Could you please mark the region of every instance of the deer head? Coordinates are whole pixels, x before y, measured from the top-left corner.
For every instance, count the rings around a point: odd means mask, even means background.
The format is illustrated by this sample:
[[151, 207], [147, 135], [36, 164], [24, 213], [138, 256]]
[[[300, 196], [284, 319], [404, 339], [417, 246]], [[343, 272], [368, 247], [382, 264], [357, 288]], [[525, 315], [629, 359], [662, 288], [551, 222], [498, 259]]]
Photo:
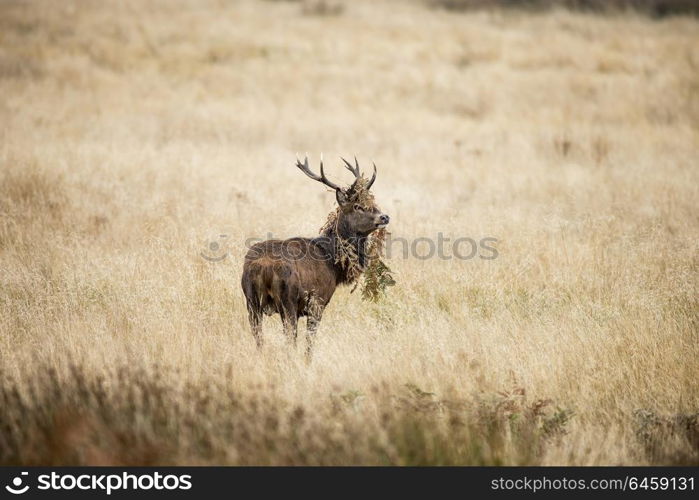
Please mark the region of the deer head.
[[297, 158], [296, 166], [310, 178], [319, 182], [334, 190], [338, 204], [340, 208], [338, 224], [348, 236], [367, 236], [376, 230], [386, 227], [390, 221], [390, 217], [382, 212], [375, 206], [367, 206], [361, 203], [359, 192], [363, 189], [367, 191], [371, 188], [376, 178], [376, 165], [374, 164], [373, 174], [369, 182], [362, 176], [356, 156], [354, 167], [344, 159], [345, 166], [356, 178], [349, 187], [343, 189], [329, 180], [325, 176], [322, 157], [320, 163], [320, 176], [310, 170], [307, 156], [302, 164]]

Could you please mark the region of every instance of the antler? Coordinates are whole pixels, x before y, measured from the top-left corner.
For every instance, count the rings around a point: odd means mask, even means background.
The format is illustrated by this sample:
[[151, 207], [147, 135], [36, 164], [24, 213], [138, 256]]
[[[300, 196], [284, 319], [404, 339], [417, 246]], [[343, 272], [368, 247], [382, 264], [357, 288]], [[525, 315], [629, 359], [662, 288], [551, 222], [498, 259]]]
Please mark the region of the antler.
[[358, 163], [356, 156], [355, 157], [355, 167], [352, 167], [352, 166], [348, 161], [343, 158], [341, 158], [344, 163], [346, 168], [355, 175], [355, 179], [360, 177], [360, 171]]
[[[355, 166], [353, 167], [348, 161], [343, 158], [341, 158], [344, 163], [346, 168], [355, 175], [356, 180], [361, 176], [360, 169], [356, 156], [355, 157]], [[376, 178], [376, 166], [373, 162], [373, 175], [366, 187], [367, 190], [371, 188]]]
[[375, 163], [373, 162], [372, 161], [373, 169], [373, 173], [372, 177], [367, 185], [366, 189], [369, 190], [373, 184], [376, 179], [377, 172]]
[[320, 163], [320, 176], [312, 172], [309, 167], [307, 155], [305, 157], [303, 165], [297, 157], [296, 166], [309, 177], [324, 184], [329, 187], [336, 190], [341, 188], [328, 180], [324, 173], [322, 157]]

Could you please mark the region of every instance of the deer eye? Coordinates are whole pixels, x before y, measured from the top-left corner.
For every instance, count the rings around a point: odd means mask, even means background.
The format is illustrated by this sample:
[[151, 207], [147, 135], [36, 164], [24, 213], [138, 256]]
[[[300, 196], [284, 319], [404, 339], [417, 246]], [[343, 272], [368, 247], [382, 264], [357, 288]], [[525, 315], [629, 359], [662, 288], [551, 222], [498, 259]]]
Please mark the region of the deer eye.
[[362, 206], [358, 204], [354, 204], [353, 209], [356, 211], [363, 211], [363, 207]]

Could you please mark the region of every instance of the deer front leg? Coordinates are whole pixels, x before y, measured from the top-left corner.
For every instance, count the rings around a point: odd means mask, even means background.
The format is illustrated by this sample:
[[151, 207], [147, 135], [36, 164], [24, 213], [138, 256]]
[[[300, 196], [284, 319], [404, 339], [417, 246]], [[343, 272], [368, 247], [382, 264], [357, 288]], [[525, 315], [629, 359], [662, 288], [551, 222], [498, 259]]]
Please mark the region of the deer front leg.
[[288, 342], [295, 347], [297, 338], [297, 319], [295, 315], [293, 316], [288, 316], [283, 319], [283, 328], [284, 334]]
[[321, 318], [322, 311], [320, 314], [309, 315], [307, 318], [307, 340], [306, 351], [305, 353], [307, 362], [310, 362], [312, 358], [312, 352], [316, 334]]

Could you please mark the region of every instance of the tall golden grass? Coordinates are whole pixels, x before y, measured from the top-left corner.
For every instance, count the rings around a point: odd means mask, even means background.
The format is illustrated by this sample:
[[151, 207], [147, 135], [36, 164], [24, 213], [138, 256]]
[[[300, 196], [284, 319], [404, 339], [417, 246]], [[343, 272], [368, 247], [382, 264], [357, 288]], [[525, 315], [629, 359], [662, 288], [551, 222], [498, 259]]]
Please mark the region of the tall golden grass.
[[[0, 2], [0, 464], [699, 464], [699, 216], [699, 21], [681, 16], [658, 20], [631, 13], [601, 16], [557, 10], [535, 13], [493, 10], [453, 14], [422, 2], [360, 1], [320, 8], [309, 2], [219, 1], [44, 1]], [[382, 302], [370, 303], [343, 287], [325, 312], [311, 365], [284, 343], [278, 318], [265, 320], [266, 348], [256, 351], [239, 284], [246, 237], [315, 235], [335, 200], [293, 167], [296, 152], [324, 153], [329, 176], [341, 180], [346, 173], [333, 158], [355, 154], [368, 165], [373, 158], [380, 169], [374, 191], [381, 208], [392, 216], [392, 237], [497, 237], [498, 259], [388, 258], [398, 283]], [[201, 257], [225, 233], [229, 255], [215, 264]]]

